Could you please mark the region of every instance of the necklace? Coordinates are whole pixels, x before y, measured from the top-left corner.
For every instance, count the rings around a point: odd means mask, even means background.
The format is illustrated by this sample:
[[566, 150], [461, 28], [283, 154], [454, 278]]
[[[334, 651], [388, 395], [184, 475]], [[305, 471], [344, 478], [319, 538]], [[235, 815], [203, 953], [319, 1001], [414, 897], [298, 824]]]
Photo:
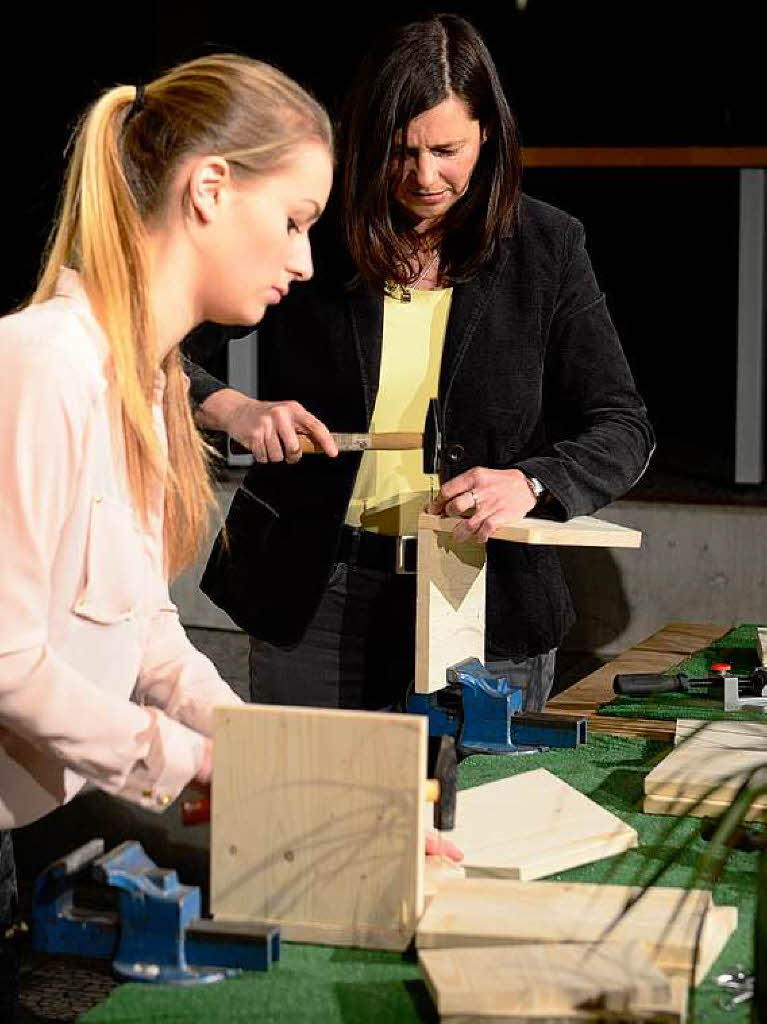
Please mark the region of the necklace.
[[417, 288], [435, 264], [439, 256], [439, 249], [435, 249], [429, 261], [423, 266], [415, 280], [411, 283], [409, 287], [400, 286], [398, 296], [401, 302], [408, 303], [412, 300], [411, 289]]

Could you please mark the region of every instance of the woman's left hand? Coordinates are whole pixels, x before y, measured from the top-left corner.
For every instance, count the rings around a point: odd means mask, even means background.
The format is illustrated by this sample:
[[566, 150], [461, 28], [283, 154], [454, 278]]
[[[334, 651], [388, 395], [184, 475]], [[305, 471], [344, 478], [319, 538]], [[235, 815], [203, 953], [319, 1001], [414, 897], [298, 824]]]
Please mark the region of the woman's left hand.
[[523, 517], [535, 507], [536, 499], [524, 474], [516, 469], [503, 470], [475, 467], [445, 482], [427, 510], [433, 514], [456, 516], [472, 513], [454, 528], [453, 537], [460, 542], [472, 539], [485, 543], [500, 524], [516, 521]]

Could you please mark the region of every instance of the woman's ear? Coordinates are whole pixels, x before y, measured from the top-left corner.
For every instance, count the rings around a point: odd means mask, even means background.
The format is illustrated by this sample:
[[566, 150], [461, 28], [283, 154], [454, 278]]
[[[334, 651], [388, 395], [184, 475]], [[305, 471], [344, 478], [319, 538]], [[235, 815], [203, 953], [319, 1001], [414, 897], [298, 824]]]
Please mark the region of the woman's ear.
[[231, 184], [231, 174], [228, 162], [223, 157], [209, 156], [195, 160], [190, 169], [184, 199], [189, 210], [203, 225], [211, 222], [221, 208], [223, 198]]

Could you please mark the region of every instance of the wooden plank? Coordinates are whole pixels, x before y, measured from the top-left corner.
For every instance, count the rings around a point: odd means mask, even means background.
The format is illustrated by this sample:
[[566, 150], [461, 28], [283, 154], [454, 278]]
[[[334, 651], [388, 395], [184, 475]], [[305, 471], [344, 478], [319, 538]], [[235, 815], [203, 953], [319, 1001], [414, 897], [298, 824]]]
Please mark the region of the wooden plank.
[[693, 730], [704, 723], [689, 719], [685, 724], [678, 726], [678, 735], [687, 737], [668, 756], [649, 772], [645, 779], [644, 790], [646, 795], [722, 801], [731, 800], [749, 776], [753, 776], [751, 784], [755, 786], [767, 783], [767, 723], [739, 721], [713, 722], [700, 732], [693, 734]]
[[459, 792], [457, 798], [456, 827], [449, 837], [464, 853], [463, 866], [468, 877], [514, 878], [524, 880], [535, 879], [625, 851], [638, 845], [637, 832], [620, 819], [546, 770], [541, 768]]
[[222, 917], [279, 924], [283, 939], [401, 950], [408, 946], [423, 908], [424, 838], [423, 813], [426, 767], [427, 723], [425, 717], [323, 709], [247, 705], [216, 710], [211, 831], [211, 911]]
[[456, 946], [490, 946], [534, 942], [612, 942], [643, 941], [654, 962], [662, 969], [678, 973], [692, 970], [699, 927], [704, 927], [705, 948], [695, 972], [696, 983], [701, 980], [731, 933], [728, 928], [737, 917], [736, 907], [726, 912], [726, 920], [717, 914], [710, 928], [706, 919], [712, 906], [710, 892], [659, 887], [649, 888], [628, 911], [626, 902], [639, 894], [640, 889], [623, 886], [469, 878], [440, 888], [421, 920], [416, 933], [417, 948], [446, 948]]
[[526, 167], [598, 168], [639, 167], [645, 168], [660, 167], [729, 167], [734, 168], [767, 167], [767, 146], [731, 146], [601, 147], [597, 146], [577, 147], [546, 146], [542, 147], [523, 147], [523, 162]]
[[[458, 863], [447, 857], [435, 855], [428, 855], [425, 859], [424, 892], [425, 898], [433, 897], [440, 888], [447, 883], [465, 878], [465, 870], [462, 863]], [[452, 833], [448, 833], [451, 840], [452, 840]]]
[[427, 986], [440, 1016], [473, 1015], [489, 1018], [524, 1015], [535, 1017], [583, 1012], [585, 1003], [604, 1011], [627, 1013], [635, 1006], [661, 1011], [671, 1006], [672, 985], [638, 943], [591, 945], [541, 943], [495, 947], [491, 951], [477, 947], [419, 950], [419, 961]]
[[[641, 547], [641, 532], [589, 516], [575, 517], [564, 523], [529, 516], [500, 526], [492, 533], [492, 539], [536, 545], [585, 546], [636, 548]], [[451, 533], [462, 519], [455, 517], [445, 517], [423, 513], [419, 518], [419, 528], [447, 533]]]
[[676, 721], [674, 745], [684, 742], [694, 743], [696, 747], [713, 747], [719, 749], [741, 750], [745, 749], [763, 751], [767, 763], [767, 715], [765, 721], [729, 720], [710, 721], [693, 719], [680, 719]]
[[428, 528], [420, 528], [418, 535], [415, 692], [430, 693], [445, 687], [447, 667], [474, 656], [484, 663], [485, 649], [485, 598], [486, 578], [484, 545], [470, 544], [456, 544], [447, 534]]
[[654, 634], [634, 646], [633, 650], [646, 650], [678, 654], [680, 660], [720, 639], [732, 626], [674, 622], [666, 625]]
[[591, 673], [550, 701], [547, 706], [547, 711], [562, 702], [575, 700], [591, 704], [595, 710], [602, 704], [612, 699], [615, 695], [612, 688], [614, 676], [621, 673], [661, 673], [681, 659], [674, 653], [633, 648]]
[[[732, 804], [728, 801], [707, 800], [698, 802], [680, 797], [663, 797], [650, 795], [644, 797], [643, 806], [643, 812], [649, 814], [657, 814], [675, 816], [717, 817], [725, 813]], [[767, 823], [767, 801], [755, 801], [744, 817], [745, 821]]]

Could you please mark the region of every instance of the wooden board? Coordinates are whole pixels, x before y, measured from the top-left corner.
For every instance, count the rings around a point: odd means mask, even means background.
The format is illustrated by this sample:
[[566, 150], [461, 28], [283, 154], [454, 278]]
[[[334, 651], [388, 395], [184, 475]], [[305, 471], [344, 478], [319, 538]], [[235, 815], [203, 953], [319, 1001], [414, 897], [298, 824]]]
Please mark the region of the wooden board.
[[646, 796], [680, 797], [686, 800], [702, 799], [726, 802], [734, 797], [743, 782], [753, 770], [758, 772], [753, 784], [767, 781], [767, 723], [744, 721], [711, 722], [698, 732], [703, 723], [695, 720], [689, 720], [677, 725], [677, 734], [685, 739], [645, 777], [644, 791]]
[[757, 649], [761, 665], [767, 665], [767, 627], [758, 627], [756, 631]]
[[541, 768], [459, 792], [457, 796], [456, 828], [449, 837], [466, 855], [462, 863], [468, 877], [491, 877], [527, 880], [539, 878], [627, 850], [638, 845], [637, 832], [620, 819], [546, 770]]
[[[517, 521], [499, 526], [492, 534], [492, 539], [535, 545], [584, 546], [638, 548], [641, 544], [641, 532], [590, 516], [580, 516], [563, 523], [541, 518], [525, 517]], [[419, 518], [419, 528], [448, 533], [452, 532], [461, 519], [456, 517], [444, 517], [423, 513]]]
[[425, 859], [424, 894], [427, 899], [434, 896], [439, 889], [447, 883], [465, 878], [465, 871], [461, 863], [456, 862], [445, 856], [429, 855]]
[[484, 663], [485, 651], [485, 547], [477, 544], [456, 544], [447, 534], [429, 529], [418, 529], [415, 689], [416, 693], [430, 693], [444, 688], [446, 684], [446, 668], [467, 658], [476, 657]]
[[[713, 800], [695, 801], [677, 797], [645, 796], [643, 803], [643, 813], [677, 816], [717, 817], [725, 813], [731, 805], [729, 801], [719, 801]], [[767, 823], [767, 801], [763, 800], [754, 803], [744, 817], [745, 821]]]
[[695, 971], [696, 982], [702, 980], [737, 924], [737, 908], [712, 908], [710, 893], [662, 887], [649, 888], [632, 908], [626, 911], [627, 900], [639, 893], [637, 888], [582, 883], [532, 882], [475, 878], [447, 885], [436, 894], [417, 928], [416, 942], [419, 949], [473, 946], [489, 946], [536, 942], [613, 942], [642, 941], [657, 966], [670, 973], [687, 973], [693, 968], [698, 930], [702, 927], [702, 942]]
[[528, 1017], [582, 1013], [589, 1019], [585, 1006], [623, 1013], [637, 1006], [661, 1011], [672, 1006], [672, 989], [669, 980], [651, 961], [639, 944], [606, 944], [599, 946], [542, 943], [495, 947], [491, 950], [476, 947], [419, 950], [419, 961], [427, 986], [440, 1016], [471, 1015], [493, 1018], [523, 1014]]
[[424, 839], [423, 812], [426, 769], [427, 721], [423, 716], [270, 706], [247, 705], [216, 710], [211, 829], [211, 910], [215, 916], [280, 924], [283, 939], [401, 950], [408, 946], [423, 908]]

